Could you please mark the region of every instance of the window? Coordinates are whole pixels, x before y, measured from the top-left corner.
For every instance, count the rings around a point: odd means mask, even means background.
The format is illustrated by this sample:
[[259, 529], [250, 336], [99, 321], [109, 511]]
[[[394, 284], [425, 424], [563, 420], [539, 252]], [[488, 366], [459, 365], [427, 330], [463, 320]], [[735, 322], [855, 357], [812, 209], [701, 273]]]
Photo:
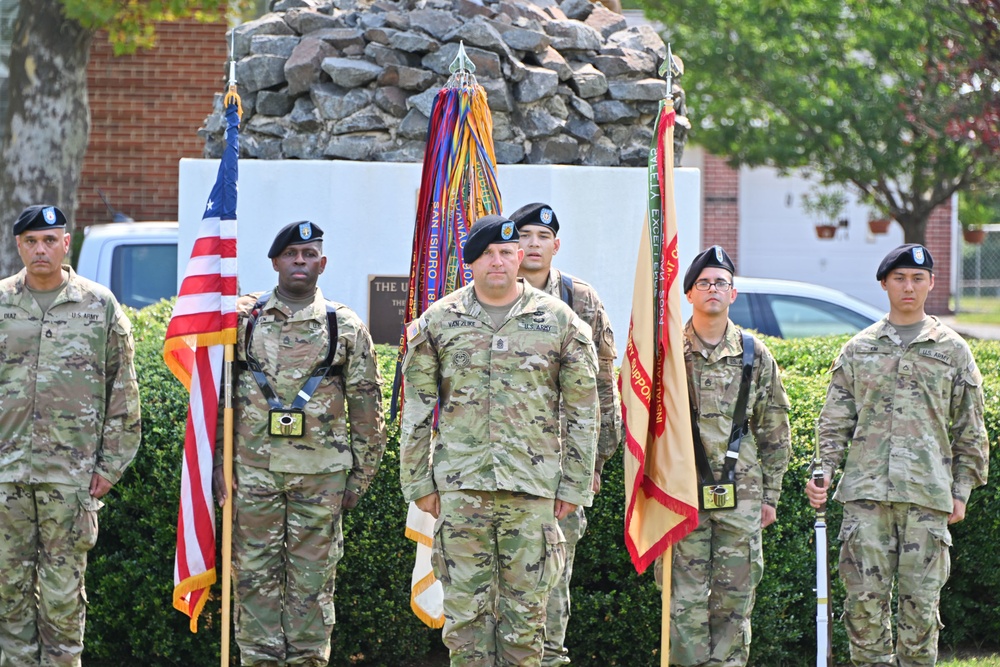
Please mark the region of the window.
[[136, 308], [142, 308], [177, 294], [177, 244], [137, 244], [119, 246], [114, 249], [112, 262], [111, 289], [121, 303]]
[[784, 295], [767, 295], [768, 300], [783, 338], [791, 338], [845, 334], [853, 334], [870, 325], [873, 322], [864, 316], [838, 305], [810, 298]]
[[[755, 325], [752, 315], [751, 308], [751, 296], [748, 294], [744, 295], [738, 293], [735, 301], [730, 305], [729, 312], [729, 319], [742, 328], [749, 329], [756, 329], [760, 325]], [[737, 291], [740, 286], [736, 285]]]

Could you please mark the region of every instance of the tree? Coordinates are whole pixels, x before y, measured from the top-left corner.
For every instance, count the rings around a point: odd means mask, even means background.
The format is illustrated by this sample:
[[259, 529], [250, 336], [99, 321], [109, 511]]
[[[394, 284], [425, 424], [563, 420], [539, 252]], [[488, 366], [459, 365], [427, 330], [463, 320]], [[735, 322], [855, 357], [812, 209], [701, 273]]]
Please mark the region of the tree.
[[91, 43], [98, 30], [105, 29], [117, 55], [155, 44], [155, 22], [189, 17], [215, 19], [229, 8], [227, 0], [21, 0], [11, 49], [8, 112], [0, 128], [0, 228], [0, 276], [10, 275], [21, 267], [9, 231], [15, 218], [25, 206], [38, 203], [56, 203], [72, 222], [76, 206], [76, 195], [90, 129], [86, 72]]
[[641, 0], [649, 17], [663, 22], [675, 52], [685, 57], [688, 104], [703, 118], [691, 137], [713, 153], [727, 158], [733, 166], [772, 166], [784, 171], [801, 168], [816, 174], [824, 183], [852, 185], [866, 202], [894, 217], [904, 228], [906, 242], [924, 242], [928, 215], [955, 193], [995, 180], [1000, 170], [1000, 93], [997, 68], [1000, 64], [1000, 1], [991, 0]]

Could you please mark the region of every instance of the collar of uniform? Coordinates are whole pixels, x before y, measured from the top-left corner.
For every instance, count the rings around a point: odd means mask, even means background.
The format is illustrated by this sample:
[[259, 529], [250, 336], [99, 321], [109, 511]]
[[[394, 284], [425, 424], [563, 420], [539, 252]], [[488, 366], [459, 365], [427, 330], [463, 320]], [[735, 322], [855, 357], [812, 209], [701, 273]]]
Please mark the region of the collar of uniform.
[[689, 319], [685, 326], [684, 335], [690, 350], [699, 354], [711, 362], [726, 357], [742, 355], [742, 344], [741, 331], [731, 320], [727, 320], [727, 327], [719, 344], [712, 350], [703, 345], [693, 326], [693, 320]]
[[[15, 275], [14, 290], [6, 295], [5, 302], [10, 305], [14, 305], [24, 310], [31, 310], [36, 307], [34, 298], [26, 287], [25, 281], [27, 272], [25, 267]], [[70, 265], [63, 263], [62, 268], [68, 271], [68, 278], [62, 292], [53, 303], [53, 305], [69, 301], [80, 302], [83, 298], [83, 291], [79, 283], [79, 278]]]
[[[458, 314], [464, 314], [487, 321], [488, 317], [483, 309], [474, 292], [474, 285], [470, 284], [462, 288], [465, 292], [448, 306], [450, 312]], [[518, 277], [516, 282], [522, 287], [521, 294], [512, 307], [508, 317], [512, 319], [525, 312], [534, 312], [537, 308], [537, 294], [545, 293], [533, 287], [523, 278]]]
[[[938, 342], [947, 336], [940, 321], [936, 316], [930, 315], [926, 315], [920, 331], [910, 344], [912, 346], [917, 343], [927, 341], [934, 342]], [[898, 345], [902, 343], [895, 328], [888, 320], [888, 316], [885, 316], [880, 322], [880, 327], [877, 333], [877, 338], [885, 337], [892, 341]]]
[[325, 307], [325, 299], [320, 289], [317, 285], [316, 290], [314, 295], [312, 304], [293, 314], [288, 306], [283, 302], [278, 294], [276, 286], [272, 291], [268, 300], [262, 309], [262, 313], [273, 309], [283, 314], [286, 319], [294, 321], [316, 319], [325, 319], [326, 308]]
[[550, 267], [550, 269], [545, 286], [542, 291], [554, 296], [561, 298], [561, 272], [554, 267]]

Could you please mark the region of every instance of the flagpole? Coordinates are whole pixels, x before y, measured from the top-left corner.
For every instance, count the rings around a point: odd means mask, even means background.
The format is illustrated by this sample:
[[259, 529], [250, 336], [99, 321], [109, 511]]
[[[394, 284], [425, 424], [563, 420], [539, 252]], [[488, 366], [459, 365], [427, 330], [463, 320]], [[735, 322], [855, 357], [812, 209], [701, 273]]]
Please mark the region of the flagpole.
[[661, 667], [669, 667], [670, 641], [670, 606], [672, 590], [672, 546], [669, 546], [663, 555], [661, 609]]

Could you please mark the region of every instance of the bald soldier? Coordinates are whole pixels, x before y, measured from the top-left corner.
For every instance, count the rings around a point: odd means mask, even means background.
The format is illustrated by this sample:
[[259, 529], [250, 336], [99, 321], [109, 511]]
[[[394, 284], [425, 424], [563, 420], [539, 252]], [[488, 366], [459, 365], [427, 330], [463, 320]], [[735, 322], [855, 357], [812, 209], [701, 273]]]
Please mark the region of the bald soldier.
[[[518, 274], [534, 287], [562, 300], [591, 328], [598, 360], [597, 384], [600, 406], [600, 424], [593, 487], [595, 494], [599, 493], [604, 465], [614, 454], [622, 437], [621, 408], [614, 367], [617, 356], [612, 328], [600, 297], [591, 285], [551, 266], [562, 244], [558, 236], [560, 222], [553, 209], [544, 203], [530, 203], [516, 210], [510, 217], [517, 227], [524, 256]], [[571, 663], [564, 643], [571, 610], [570, 587], [576, 545], [586, 530], [587, 520], [582, 506], [559, 522], [566, 539], [566, 566], [550, 594], [547, 606], [545, 652], [542, 662], [543, 667], [550, 667]]]
[[[404, 498], [437, 518], [432, 557], [435, 575], [443, 584], [445, 622], [442, 636], [454, 667], [508, 665], [539, 667], [543, 649], [546, 598], [563, 568], [566, 544], [558, 523], [579, 506], [591, 504], [598, 420], [597, 362], [589, 327], [567, 305], [516, 277], [521, 257], [516, 226], [506, 218], [491, 214], [474, 223], [464, 247], [464, 261], [471, 266], [474, 282], [440, 299], [408, 326], [403, 372], [405, 398], [401, 429], [401, 481]], [[566, 420], [565, 438], [560, 437], [560, 404]]]
[[[345, 306], [326, 299], [316, 284], [328, 261], [323, 252], [323, 229], [310, 221], [291, 223], [278, 232], [268, 253], [279, 279], [274, 291], [260, 296], [247, 315], [240, 317], [236, 360], [243, 366], [234, 387], [235, 455], [233, 566], [236, 640], [240, 648], [241, 665], [326, 667], [330, 657], [332, 628], [335, 622], [334, 594], [337, 565], [343, 554], [342, 513], [355, 507], [377, 472], [386, 443], [380, 375], [370, 334], [358, 316]], [[220, 505], [225, 499], [220, 445], [217, 449], [215, 485]]]
[[[937, 663], [940, 591], [950, 575], [950, 525], [963, 520], [971, 490], [986, 483], [988, 456], [982, 377], [965, 340], [925, 311], [925, 302], [934, 287], [933, 256], [922, 244], [904, 244], [888, 253], [875, 273], [889, 299], [889, 315], [859, 333], [844, 345], [832, 368], [827, 397], [818, 421], [818, 444], [824, 483], [807, 482], [806, 493], [814, 509], [825, 503], [830, 480], [843, 462], [843, 474], [833, 498], [844, 504], [839, 572], [846, 589], [844, 617], [854, 665], [930, 666]], [[893, 580], [898, 592], [895, 644], [891, 624]]]
[[77, 275], [64, 261], [70, 245], [64, 214], [54, 205], [27, 206], [12, 228], [24, 270], [0, 282], [0, 476], [0, 666], [21, 667], [40, 665], [81, 665], [85, 619], [85, 574], [88, 552], [96, 544], [101, 501], [132, 461], [140, 443], [140, 409], [130, 322], [109, 290]]

